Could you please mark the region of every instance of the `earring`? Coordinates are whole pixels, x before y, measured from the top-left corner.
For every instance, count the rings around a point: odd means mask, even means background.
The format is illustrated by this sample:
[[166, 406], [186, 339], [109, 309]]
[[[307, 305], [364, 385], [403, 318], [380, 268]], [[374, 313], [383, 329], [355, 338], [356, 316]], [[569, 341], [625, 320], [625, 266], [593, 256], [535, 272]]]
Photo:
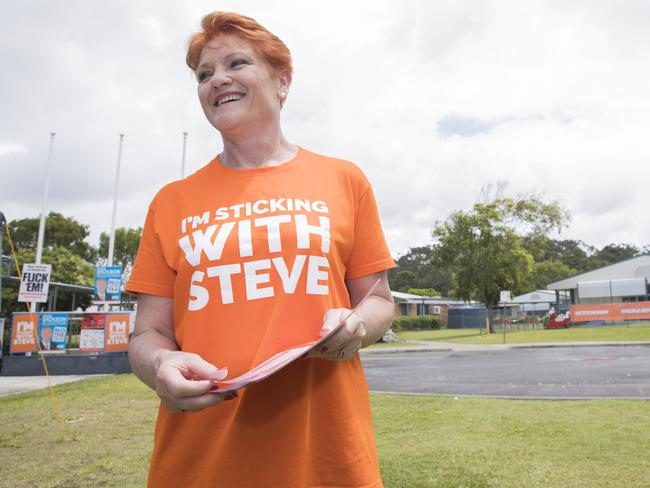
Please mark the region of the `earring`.
[[280, 97], [281, 98], [285, 98], [287, 95], [288, 94], [284, 91], [283, 91], [279, 93]]

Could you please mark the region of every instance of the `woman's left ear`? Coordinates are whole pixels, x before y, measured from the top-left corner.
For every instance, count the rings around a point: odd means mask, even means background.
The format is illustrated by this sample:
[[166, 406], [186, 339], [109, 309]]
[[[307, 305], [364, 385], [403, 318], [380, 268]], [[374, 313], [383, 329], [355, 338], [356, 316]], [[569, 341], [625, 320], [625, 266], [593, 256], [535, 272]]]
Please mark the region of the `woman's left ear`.
[[288, 94], [289, 88], [291, 84], [292, 77], [290, 72], [285, 71], [280, 74], [280, 84], [278, 90], [278, 96], [283, 103]]

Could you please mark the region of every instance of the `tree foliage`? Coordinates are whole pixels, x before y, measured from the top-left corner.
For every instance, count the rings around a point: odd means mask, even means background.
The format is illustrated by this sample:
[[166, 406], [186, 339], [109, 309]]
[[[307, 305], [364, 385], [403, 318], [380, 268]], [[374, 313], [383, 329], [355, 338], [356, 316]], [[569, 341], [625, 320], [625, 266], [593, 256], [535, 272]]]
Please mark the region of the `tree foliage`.
[[552, 239], [545, 235], [533, 235], [522, 238], [522, 244], [533, 257], [535, 262], [554, 261], [560, 262], [572, 269], [577, 273], [581, 273], [593, 268], [591, 256], [598, 250], [581, 241], [571, 240], [558, 240]]
[[[92, 286], [94, 283], [94, 265], [88, 262], [68, 249], [60, 246], [52, 247], [44, 250], [41, 262], [44, 264], [51, 264], [52, 268], [51, 281], [69, 284], [85, 285]], [[35, 250], [22, 248], [17, 253], [17, 259], [21, 270], [24, 263], [33, 263], [35, 259]]]
[[639, 254], [641, 251], [635, 246], [627, 244], [610, 244], [605, 246], [593, 254], [591, 261], [591, 269], [605, 266], [631, 258]]
[[451, 273], [444, 269], [435, 267], [431, 265], [432, 254], [433, 250], [431, 246], [412, 247], [406, 254], [396, 260], [397, 267], [389, 271], [389, 280], [392, 289], [396, 291], [407, 292], [411, 288], [418, 288], [422, 289], [431, 288], [439, 291], [443, 295], [447, 295], [452, 288]]
[[556, 203], [546, 203], [534, 197], [520, 199], [504, 198], [488, 203], [476, 203], [470, 212], [457, 211], [445, 221], [436, 223], [433, 233], [435, 241], [433, 248], [432, 262], [438, 267], [449, 270], [452, 274], [454, 288], [453, 293], [457, 298], [465, 300], [478, 300], [490, 306], [498, 304], [500, 290], [509, 290], [516, 294], [522, 292], [526, 285], [526, 280], [533, 269], [534, 257], [522, 244], [524, 237], [534, 240], [535, 236], [545, 235], [554, 230], [561, 230], [566, 224], [569, 215]]
[[548, 284], [557, 281], [573, 276], [577, 274], [576, 270], [557, 260], [547, 260], [549, 261], [535, 262], [533, 264], [532, 269], [526, 281], [524, 292], [542, 289], [546, 289]]
[[[64, 217], [61, 213], [51, 212], [46, 218], [43, 245], [43, 249], [58, 247], [66, 248], [74, 254], [89, 262], [94, 262], [96, 255], [96, 250], [85, 240], [89, 234], [89, 226], [80, 223], [72, 217]], [[27, 249], [36, 249], [40, 219], [38, 217], [13, 220], [8, 224], [16, 250]], [[9, 254], [9, 243], [3, 238], [3, 254]]]
[[428, 297], [440, 297], [440, 293], [434, 289], [432, 288], [409, 288], [408, 293], [415, 295], [423, 296]]
[[[132, 264], [135, 260], [141, 237], [142, 231], [142, 227], [136, 228], [117, 228], [115, 232], [114, 257], [114, 263], [124, 266], [128, 263]], [[109, 233], [102, 232], [100, 236], [99, 255], [102, 257], [107, 257], [109, 248]]]

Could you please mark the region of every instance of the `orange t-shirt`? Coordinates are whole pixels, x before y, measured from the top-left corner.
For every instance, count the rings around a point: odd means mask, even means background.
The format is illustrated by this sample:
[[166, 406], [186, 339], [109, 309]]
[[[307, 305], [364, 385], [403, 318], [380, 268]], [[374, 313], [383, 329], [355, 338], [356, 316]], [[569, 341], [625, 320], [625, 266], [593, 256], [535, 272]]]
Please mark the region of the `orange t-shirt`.
[[[223, 166], [217, 158], [191, 176], [165, 186], [152, 201], [127, 291], [173, 297], [173, 318], [176, 340], [181, 350], [196, 353], [212, 364], [230, 369], [228, 378], [236, 377], [289, 346], [318, 338], [327, 309], [351, 306], [344, 280], [362, 277], [394, 266], [384, 239], [372, 190], [361, 170], [349, 162], [318, 155], [300, 148], [295, 158], [279, 166], [241, 171]], [[335, 362], [319, 359], [298, 360], [264, 381], [241, 390], [238, 398], [196, 413], [173, 413], [160, 405], [149, 475], [149, 486], [254, 487], [382, 487], [365, 380], [358, 355], [351, 361]]]

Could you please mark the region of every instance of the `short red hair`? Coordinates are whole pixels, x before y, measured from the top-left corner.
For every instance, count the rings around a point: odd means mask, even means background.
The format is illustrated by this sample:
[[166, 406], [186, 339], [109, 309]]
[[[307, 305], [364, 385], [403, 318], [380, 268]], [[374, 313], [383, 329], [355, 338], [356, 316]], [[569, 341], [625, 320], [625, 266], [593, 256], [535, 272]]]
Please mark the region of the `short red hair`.
[[256, 50], [262, 54], [271, 67], [279, 73], [286, 71], [292, 74], [292, 62], [290, 52], [285, 43], [253, 19], [236, 13], [216, 11], [206, 15], [201, 22], [201, 30], [192, 35], [187, 48], [186, 63], [193, 71], [197, 69], [201, 53], [206, 44], [214, 38], [228, 34], [232, 34], [251, 42]]

